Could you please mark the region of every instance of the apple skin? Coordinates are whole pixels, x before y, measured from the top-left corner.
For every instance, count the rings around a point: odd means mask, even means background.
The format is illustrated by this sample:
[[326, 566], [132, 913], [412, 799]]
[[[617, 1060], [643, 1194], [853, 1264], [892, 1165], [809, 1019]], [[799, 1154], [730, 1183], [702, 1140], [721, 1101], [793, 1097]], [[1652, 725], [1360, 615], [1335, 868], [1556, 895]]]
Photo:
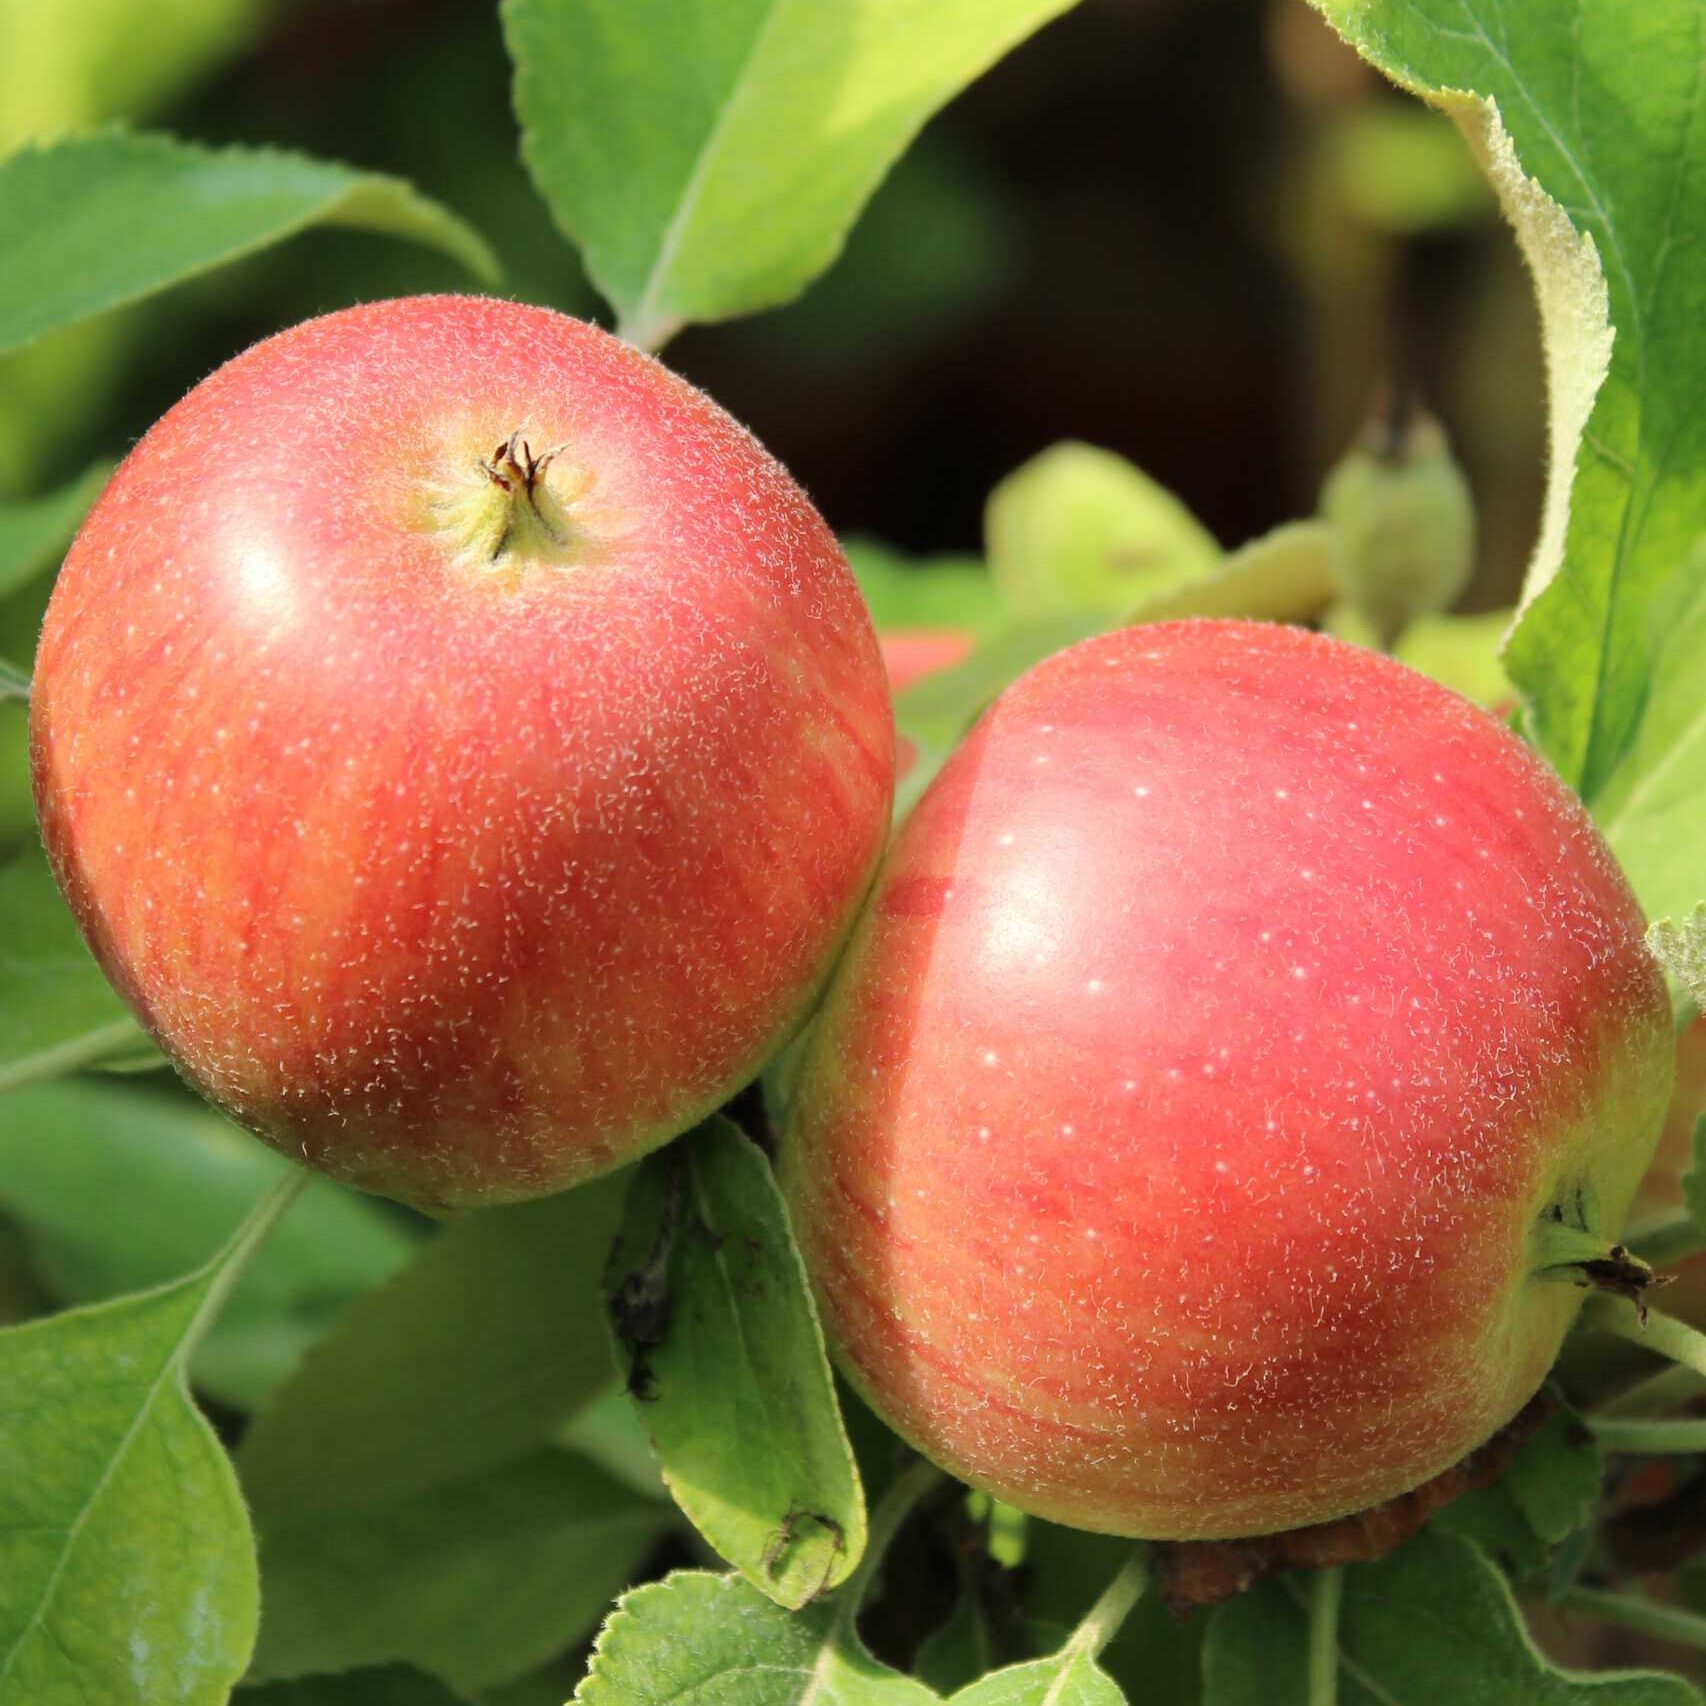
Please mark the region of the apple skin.
[[[425, 297], [370, 304], [302, 324], [239, 355], [174, 406], [129, 455], [73, 544], [46, 617], [32, 697], [32, 753], [40, 826], [61, 885], [101, 965], [153, 1036], [203, 1094], [276, 1147], [353, 1185], [434, 1209], [520, 1200], [578, 1183], [676, 1135], [751, 1077], [805, 1016], [867, 889], [887, 832], [893, 769], [892, 711], [877, 639], [837, 543], [801, 490], [741, 426], [663, 366], [595, 328], [550, 311], [485, 298]], [[518, 464], [557, 451], [533, 484]]]
[[1320, 1522], [1376, 1505], [1440, 1473], [1511, 1418], [1543, 1380], [1583, 1293], [1531, 1275], [1551, 1216], [1612, 1241], [1651, 1151], [1670, 1086], [1667, 997], [1628, 887], [1579, 804], [1518, 740], [1469, 703], [1384, 657], [1293, 628], [1203, 620], [1128, 629], [1068, 649], [1009, 688], [950, 760], [902, 827], [806, 1042], [785, 1125], [783, 1175], [807, 1267], [841, 1365], [873, 1407], [928, 1457], [1020, 1509], [1083, 1528], [1154, 1538], [1242, 1537]]

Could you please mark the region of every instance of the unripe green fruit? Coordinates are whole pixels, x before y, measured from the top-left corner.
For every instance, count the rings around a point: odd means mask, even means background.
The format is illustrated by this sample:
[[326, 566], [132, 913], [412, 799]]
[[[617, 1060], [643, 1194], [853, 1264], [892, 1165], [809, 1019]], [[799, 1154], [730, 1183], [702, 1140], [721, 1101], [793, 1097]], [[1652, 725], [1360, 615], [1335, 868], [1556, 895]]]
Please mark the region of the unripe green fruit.
[[1450, 608], [1465, 588], [1473, 568], [1475, 521], [1472, 496], [1437, 420], [1423, 413], [1403, 419], [1378, 418], [1325, 480], [1319, 510], [1334, 532], [1334, 568], [1344, 593], [1374, 630], [1380, 646], [1388, 650], [1412, 620]]

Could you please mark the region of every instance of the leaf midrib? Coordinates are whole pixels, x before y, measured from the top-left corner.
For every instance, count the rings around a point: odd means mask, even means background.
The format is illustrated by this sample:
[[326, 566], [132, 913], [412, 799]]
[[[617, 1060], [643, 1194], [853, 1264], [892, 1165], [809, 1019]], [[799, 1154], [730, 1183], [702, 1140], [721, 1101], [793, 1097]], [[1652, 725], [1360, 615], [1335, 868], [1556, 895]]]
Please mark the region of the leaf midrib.
[[[1594, 181], [1532, 93], [1503, 48], [1492, 40], [1478, 11], [1471, 11], [1476, 34], [1490, 56], [1503, 70], [1545, 136], [1568, 165], [1587, 198], [1587, 206], [1603, 231], [1609, 256], [1614, 259], [1632, 321], [1626, 329], [1634, 355], [1636, 396], [1646, 395], [1644, 314], [1618, 231]], [[1594, 770], [1603, 735], [1614, 613], [1630, 547], [1630, 520], [1635, 497], [1635, 478], [1631, 476], [1611, 560], [1603, 606], [1597, 611], [1592, 693], [1581, 748], [1574, 765], [1577, 785], [1586, 785]], [[1585, 446], [1603, 394], [1603, 379], [1582, 433]], [[1560, 570], [1568, 563], [1571, 528], [1566, 525]], [[1581, 66], [1579, 45], [1573, 44], [1572, 66], [1579, 77]], [[1637, 429], [1638, 438], [1644, 424], [1644, 408]], [[1614, 336], [1624, 330], [1613, 323]], [[1572, 471], [1572, 493], [1578, 476]], [[1583, 0], [1576, 0], [1577, 17]]]
[[788, 0], [768, 0], [753, 30], [735, 76], [690, 167], [674, 211], [664, 231], [634, 307], [623, 315], [619, 333], [650, 348], [654, 328], [665, 333], [672, 327], [669, 318], [659, 321], [656, 300], [668, 277], [692, 219], [702, 199], [732, 115], [749, 85], [752, 69], [775, 22]]
[[[191, 1313], [178, 1338], [164, 1358], [159, 1372], [149, 1385], [147, 1395], [92, 1490], [66, 1531], [66, 1542], [31, 1615], [0, 1666], [0, 1701], [18, 1658], [41, 1627], [90, 1518], [151, 1416], [166, 1384], [179, 1371], [186, 1347], [193, 1342], [203, 1324], [207, 1295]], [[205, 1271], [201, 1283], [209, 1295], [212, 1288]]]

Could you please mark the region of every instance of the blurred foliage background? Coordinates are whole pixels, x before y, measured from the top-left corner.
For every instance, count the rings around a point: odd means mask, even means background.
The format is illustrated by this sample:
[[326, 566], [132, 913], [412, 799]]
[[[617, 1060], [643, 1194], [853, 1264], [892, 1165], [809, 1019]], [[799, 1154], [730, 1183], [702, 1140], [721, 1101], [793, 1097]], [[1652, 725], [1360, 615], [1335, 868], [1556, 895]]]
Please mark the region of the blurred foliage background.
[[[719, 398], [794, 469], [841, 532], [876, 535], [909, 552], [977, 549], [984, 496], [999, 478], [1049, 442], [1075, 436], [1120, 451], [1172, 487], [1229, 546], [1313, 505], [1318, 484], [1387, 378], [1410, 380], [1444, 421], [1471, 478], [1483, 521], [1473, 609], [1512, 601], [1535, 529], [1543, 459], [1542, 382], [1530, 287], [1489, 197], [1450, 124], [1390, 89], [1297, 0], [1091, 0], [995, 69], [932, 125], [882, 189], [835, 268], [790, 309], [681, 336], [668, 359]], [[160, 125], [190, 139], [286, 144], [404, 176], [472, 221], [499, 249], [513, 295], [587, 314], [597, 305], [519, 164], [498, 18], [485, 0], [83, 0], [72, 32], [28, 0], [0, 0], [0, 149], [113, 119]], [[451, 262], [371, 235], [323, 230], [0, 363], [0, 496], [25, 496], [123, 449], [199, 377], [250, 341], [315, 312], [397, 292], [468, 287]], [[0, 653], [26, 653], [37, 612], [26, 598], [0, 609]]]

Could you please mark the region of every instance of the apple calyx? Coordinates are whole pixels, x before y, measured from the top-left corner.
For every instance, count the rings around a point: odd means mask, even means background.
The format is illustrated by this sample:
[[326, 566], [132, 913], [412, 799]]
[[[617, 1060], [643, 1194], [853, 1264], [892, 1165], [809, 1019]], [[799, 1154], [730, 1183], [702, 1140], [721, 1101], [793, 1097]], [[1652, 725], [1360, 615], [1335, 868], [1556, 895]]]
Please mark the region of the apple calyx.
[[584, 469], [570, 469], [557, 461], [568, 446], [559, 444], [537, 455], [519, 428], [487, 455], [476, 459], [474, 480], [462, 480], [434, 506], [436, 525], [460, 556], [488, 570], [496, 568], [517, 572], [530, 565], [565, 566], [584, 558], [590, 538], [569, 514], [572, 503], [590, 487], [591, 477]]
[[1643, 1324], [1646, 1316], [1645, 1293], [1669, 1282], [1670, 1276], [1656, 1274], [1650, 1265], [1634, 1255], [1622, 1243], [1609, 1243], [1589, 1232], [1548, 1215], [1537, 1222], [1533, 1243], [1534, 1258], [1533, 1274], [1536, 1279], [1566, 1283], [1627, 1298], [1634, 1305]]

